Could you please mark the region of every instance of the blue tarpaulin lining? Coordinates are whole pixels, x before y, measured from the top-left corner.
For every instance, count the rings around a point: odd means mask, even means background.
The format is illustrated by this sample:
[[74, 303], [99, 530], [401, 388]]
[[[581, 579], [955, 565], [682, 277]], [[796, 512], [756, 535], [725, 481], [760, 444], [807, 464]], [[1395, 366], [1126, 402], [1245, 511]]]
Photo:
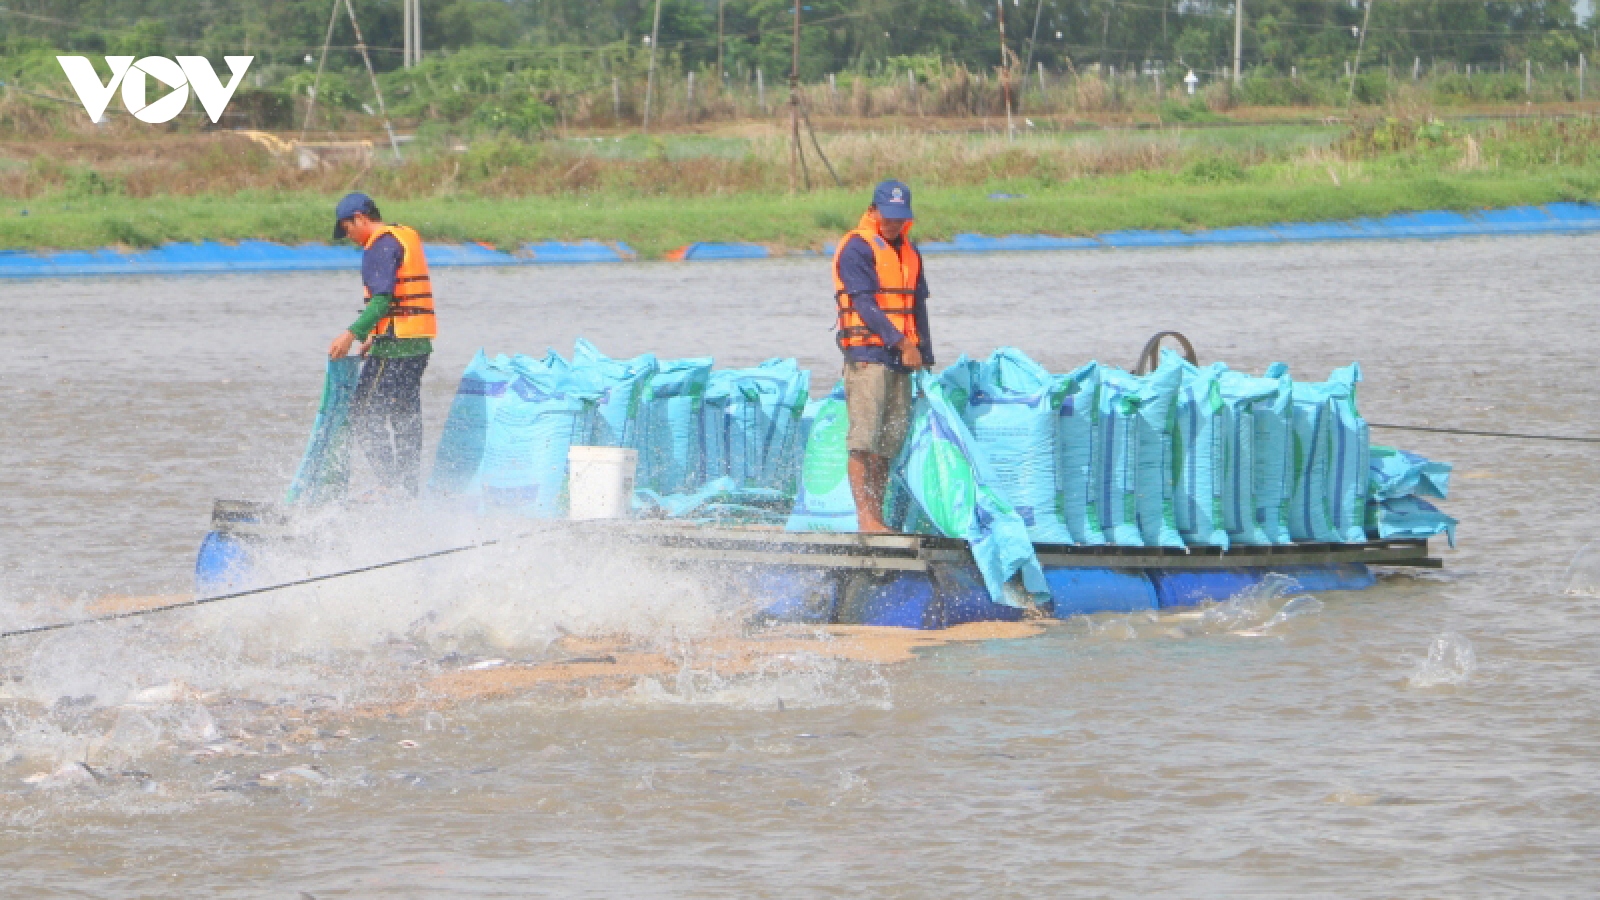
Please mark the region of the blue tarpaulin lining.
[[[1406, 239], [1562, 233], [1600, 231], [1600, 204], [1555, 203], [1466, 213], [1443, 211], [1415, 212], [1343, 222], [1290, 223], [1193, 231], [1116, 231], [1092, 237], [957, 234], [951, 241], [918, 244], [924, 254], [970, 253], [1185, 246], [1364, 239]], [[355, 247], [318, 244], [287, 245], [253, 240], [230, 245], [216, 242], [172, 243], [145, 251], [123, 252], [111, 249], [44, 253], [0, 249], [0, 278], [357, 269], [361, 255]], [[515, 255], [479, 244], [426, 244], [430, 264], [439, 267], [621, 262], [638, 256], [626, 244], [591, 241], [525, 243]], [[684, 260], [765, 259], [774, 253], [760, 244], [707, 242], [688, 245]]]
[[688, 245], [683, 255], [684, 261], [698, 261], [744, 259], [765, 259], [772, 255], [768, 248], [759, 244], [745, 243], [698, 242]]
[[[209, 241], [196, 243], [171, 243], [150, 250], [125, 253], [110, 249], [35, 254], [17, 251], [0, 251], [0, 277], [31, 277], [281, 271], [332, 270], [359, 269], [361, 255], [357, 247], [314, 244], [291, 246], [264, 241], [244, 241], [232, 245]], [[502, 266], [573, 263], [622, 262], [636, 255], [625, 243], [577, 242], [542, 242], [525, 244], [516, 255], [479, 244], [424, 244], [431, 267]]]

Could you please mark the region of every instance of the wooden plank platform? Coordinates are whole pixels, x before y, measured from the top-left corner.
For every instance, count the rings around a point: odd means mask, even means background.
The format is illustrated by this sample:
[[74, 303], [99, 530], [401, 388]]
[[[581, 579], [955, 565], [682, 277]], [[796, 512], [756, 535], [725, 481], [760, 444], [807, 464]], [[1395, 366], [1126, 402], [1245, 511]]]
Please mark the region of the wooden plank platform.
[[[973, 560], [965, 540], [914, 534], [870, 535], [850, 533], [786, 532], [770, 526], [708, 527], [663, 520], [608, 520], [581, 522], [548, 521], [542, 524], [581, 534], [599, 544], [611, 544], [664, 561], [711, 565], [776, 566], [869, 571], [928, 571], [931, 564], [971, 565]], [[1285, 545], [1235, 547], [1226, 552], [1214, 547], [1179, 548], [1035, 544], [1040, 564], [1049, 567], [1066, 567], [1181, 571], [1356, 564], [1440, 569], [1443, 561], [1430, 555], [1426, 538], [1349, 543], [1300, 543]], [[213, 530], [247, 539], [268, 539], [288, 531], [290, 514], [276, 504], [218, 500], [213, 515]]]
[[[694, 562], [891, 571], [927, 571], [930, 564], [972, 564], [973, 560], [966, 541], [935, 536], [798, 533], [764, 530], [605, 522], [572, 525], [602, 541], [617, 541], [653, 557]], [[1287, 545], [1236, 547], [1224, 553], [1220, 548], [1169, 548], [1035, 544], [1039, 562], [1046, 567], [1111, 568], [1121, 570], [1205, 570], [1351, 564], [1428, 568], [1442, 568], [1442, 560], [1430, 556], [1427, 540], [1409, 539], [1350, 543], [1302, 543]]]

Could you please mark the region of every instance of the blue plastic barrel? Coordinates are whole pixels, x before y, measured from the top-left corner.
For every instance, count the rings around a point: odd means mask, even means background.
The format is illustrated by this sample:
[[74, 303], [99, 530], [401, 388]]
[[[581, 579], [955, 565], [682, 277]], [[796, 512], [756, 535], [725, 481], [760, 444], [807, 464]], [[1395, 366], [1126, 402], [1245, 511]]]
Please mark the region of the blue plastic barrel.
[[1106, 612], [1127, 612], [1158, 609], [1159, 603], [1156, 588], [1143, 572], [1095, 568], [1047, 567], [1044, 572], [1057, 618]]
[[212, 531], [205, 536], [198, 552], [195, 567], [195, 589], [198, 596], [205, 597], [245, 588], [252, 577], [252, 560], [248, 546], [236, 536], [220, 532]]
[[1330, 591], [1363, 590], [1373, 586], [1377, 581], [1367, 566], [1359, 563], [1345, 563], [1334, 565], [1308, 566], [1294, 566], [1268, 570], [1261, 570], [1263, 577], [1270, 572], [1276, 572], [1294, 579], [1300, 591], [1316, 593]]
[[1151, 575], [1162, 608], [1189, 606], [1207, 602], [1224, 602], [1261, 584], [1270, 574], [1282, 574], [1295, 580], [1298, 591], [1313, 592], [1366, 589], [1376, 582], [1366, 565], [1358, 563], [1264, 568], [1208, 570], [1154, 570]]
[[833, 621], [837, 605], [840, 585], [838, 574], [823, 570], [789, 567], [756, 567], [743, 581], [742, 586], [748, 593], [765, 601], [766, 605], [757, 616], [758, 620], [812, 624], [826, 624]]

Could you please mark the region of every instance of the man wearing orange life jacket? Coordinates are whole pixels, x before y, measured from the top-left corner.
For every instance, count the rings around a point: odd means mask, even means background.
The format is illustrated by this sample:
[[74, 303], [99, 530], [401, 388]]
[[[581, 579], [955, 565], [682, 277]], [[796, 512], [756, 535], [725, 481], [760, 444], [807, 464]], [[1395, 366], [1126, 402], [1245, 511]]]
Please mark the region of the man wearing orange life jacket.
[[348, 238], [363, 248], [362, 273], [367, 303], [355, 322], [332, 342], [328, 353], [333, 360], [345, 357], [357, 341], [365, 357], [350, 408], [350, 422], [383, 489], [418, 494], [423, 438], [420, 385], [437, 333], [432, 286], [420, 236], [410, 227], [384, 223], [374, 202], [364, 193], [351, 193], [341, 200], [336, 210], [335, 239]]
[[841, 240], [834, 259], [835, 294], [838, 317], [837, 341], [844, 355], [844, 379], [848, 412], [848, 472], [861, 533], [888, 533], [881, 515], [891, 461], [897, 456], [908, 430], [911, 407], [911, 372], [934, 365], [927, 307], [928, 290], [920, 254], [907, 235], [912, 224], [911, 191], [904, 183], [892, 179], [876, 186], [873, 202], [856, 227]]

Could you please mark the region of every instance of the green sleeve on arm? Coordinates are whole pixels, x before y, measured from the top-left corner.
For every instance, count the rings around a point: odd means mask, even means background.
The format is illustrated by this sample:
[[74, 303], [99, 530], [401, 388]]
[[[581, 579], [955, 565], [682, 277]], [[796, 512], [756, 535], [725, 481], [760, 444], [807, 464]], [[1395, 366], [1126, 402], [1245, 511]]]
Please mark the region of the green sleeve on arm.
[[352, 325], [347, 330], [359, 340], [365, 341], [379, 320], [383, 318], [388, 312], [393, 299], [391, 294], [379, 294], [372, 297], [365, 308]]

